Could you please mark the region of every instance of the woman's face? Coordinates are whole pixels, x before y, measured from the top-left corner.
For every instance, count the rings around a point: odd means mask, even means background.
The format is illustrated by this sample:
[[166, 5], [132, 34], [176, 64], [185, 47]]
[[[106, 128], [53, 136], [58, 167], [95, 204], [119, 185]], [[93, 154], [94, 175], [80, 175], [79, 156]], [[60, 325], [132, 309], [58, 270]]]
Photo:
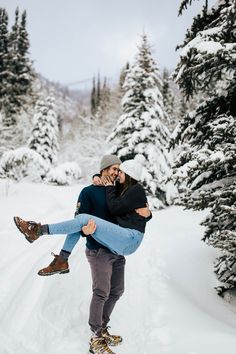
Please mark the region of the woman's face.
[[121, 184], [125, 182], [125, 173], [123, 171], [119, 170], [119, 181]]

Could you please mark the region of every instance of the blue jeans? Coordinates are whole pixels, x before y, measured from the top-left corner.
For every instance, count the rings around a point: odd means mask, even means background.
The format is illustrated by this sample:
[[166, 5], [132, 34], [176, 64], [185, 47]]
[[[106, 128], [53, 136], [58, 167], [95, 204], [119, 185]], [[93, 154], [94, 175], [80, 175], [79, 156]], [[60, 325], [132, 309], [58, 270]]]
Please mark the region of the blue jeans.
[[69, 234], [63, 247], [63, 251], [64, 250], [71, 253], [75, 245], [78, 241], [80, 237], [79, 231], [81, 230], [83, 226], [87, 224], [90, 219], [94, 220], [96, 224], [96, 229], [92, 236], [96, 241], [108, 248], [114, 253], [120, 255], [128, 255], [134, 253], [137, 249], [141, 243], [144, 235], [143, 233], [137, 230], [133, 229], [125, 228], [107, 221], [91, 215], [87, 214], [78, 214], [75, 219], [70, 220], [59, 223], [53, 224], [48, 224], [49, 230], [49, 234]]

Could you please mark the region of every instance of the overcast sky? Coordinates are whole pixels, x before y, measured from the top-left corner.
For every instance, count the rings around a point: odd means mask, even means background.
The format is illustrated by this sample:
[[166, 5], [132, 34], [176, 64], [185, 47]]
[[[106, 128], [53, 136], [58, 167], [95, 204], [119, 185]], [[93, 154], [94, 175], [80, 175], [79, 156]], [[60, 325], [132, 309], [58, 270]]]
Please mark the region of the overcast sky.
[[[10, 24], [14, 19], [14, 12], [18, 5], [21, 11], [27, 9], [28, 30], [31, 44], [30, 53], [37, 71], [48, 79], [66, 84], [89, 79], [100, 70], [101, 75], [112, 79], [117, 77], [122, 67], [128, 61], [132, 62], [137, 49], [136, 45], [143, 30], [148, 34], [153, 47], [154, 55], [160, 68], [166, 67], [170, 69], [174, 68], [178, 60], [179, 53], [175, 51], [176, 45], [182, 42], [186, 29], [191, 25], [193, 16], [199, 12], [205, 0], [195, 1], [192, 6], [181, 16], [177, 17], [178, 10], [181, 0], [1, 0], [0, 5], [8, 10]], [[212, 0], [208, 3], [212, 4], [216, 1]]]

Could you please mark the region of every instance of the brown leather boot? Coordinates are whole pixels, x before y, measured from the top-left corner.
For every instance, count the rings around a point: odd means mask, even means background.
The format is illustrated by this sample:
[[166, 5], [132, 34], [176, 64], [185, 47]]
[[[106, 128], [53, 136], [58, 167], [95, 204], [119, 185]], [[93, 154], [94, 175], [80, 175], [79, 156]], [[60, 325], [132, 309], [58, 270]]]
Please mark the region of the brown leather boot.
[[54, 253], [50, 253], [54, 256], [54, 259], [47, 267], [40, 270], [39, 269], [38, 275], [43, 276], [47, 276], [57, 274], [62, 274], [69, 273], [69, 268], [68, 261], [64, 259], [61, 255], [55, 255]]
[[31, 243], [38, 239], [42, 234], [41, 229], [41, 224], [33, 221], [26, 221], [16, 216], [14, 217], [14, 221], [17, 227], [21, 233], [23, 233], [27, 241], [28, 241]]

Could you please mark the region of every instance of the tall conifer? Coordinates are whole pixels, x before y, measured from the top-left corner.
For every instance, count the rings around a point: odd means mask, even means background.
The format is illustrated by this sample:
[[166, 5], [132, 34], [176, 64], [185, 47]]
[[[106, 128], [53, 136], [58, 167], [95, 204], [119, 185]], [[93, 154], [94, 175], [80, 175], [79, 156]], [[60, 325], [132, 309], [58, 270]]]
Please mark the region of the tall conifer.
[[6, 97], [8, 90], [9, 72], [8, 68], [9, 58], [9, 43], [8, 22], [8, 16], [6, 11], [4, 8], [0, 8], [0, 111], [2, 115], [3, 123], [7, 123], [5, 117], [5, 113], [4, 109], [5, 107]]
[[33, 123], [34, 125], [32, 131], [31, 136], [28, 142], [28, 145], [30, 149], [34, 150], [43, 157], [44, 160], [49, 164], [55, 164], [57, 161], [57, 154], [59, 149], [58, 138], [58, 121], [57, 116], [55, 112], [54, 98], [50, 95], [46, 98], [41, 98], [37, 103], [35, 109], [35, 113]]
[[188, 142], [191, 149], [179, 155], [176, 165], [185, 176], [188, 188], [188, 192], [182, 197], [182, 202], [186, 207], [198, 210], [208, 208], [210, 209], [210, 213], [202, 223], [206, 228], [204, 240], [209, 244], [224, 251], [219, 258], [215, 269], [219, 280], [226, 284], [218, 289], [220, 293], [224, 287], [236, 286], [236, 249], [235, 245], [236, 229], [235, 217], [236, 205], [236, 102], [236, 46], [235, 27], [236, 9], [234, 0], [219, 1], [211, 10], [206, 11], [206, 3], [201, 14], [194, 19], [191, 31], [188, 31], [185, 39], [180, 61], [176, 70], [176, 79], [187, 98], [202, 93], [206, 97], [204, 101], [196, 106], [194, 111], [186, 115], [180, 124], [177, 132], [175, 142]]
[[91, 94], [91, 98], [90, 102], [91, 112], [92, 116], [94, 116], [96, 112], [96, 88], [95, 77], [93, 77], [92, 88]]
[[172, 182], [166, 183], [166, 178], [170, 176], [171, 166], [170, 156], [167, 150], [167, 146], [170, 134], [166, 126], [162, 123], [164, 119], [163, 102], [161, 91], [162, 82], [159, 70], [152, 56], [150, 46], [148, 42], [147, 35], [143, 33], [136, 60], [127, 73], [124, 84], [124, 94], [122, 102], [123, 113], [119, 119], [116, 126], [108, 139], [113, 145], [110, 152], [117, 154], [123, 160], [131, 159], [138, 155], [142, 155], [144, 167], [144, 172], [142, 181], [152, 201], [152, 205], [158, 208], [170, 204], [174, 193], [174, 188]]

